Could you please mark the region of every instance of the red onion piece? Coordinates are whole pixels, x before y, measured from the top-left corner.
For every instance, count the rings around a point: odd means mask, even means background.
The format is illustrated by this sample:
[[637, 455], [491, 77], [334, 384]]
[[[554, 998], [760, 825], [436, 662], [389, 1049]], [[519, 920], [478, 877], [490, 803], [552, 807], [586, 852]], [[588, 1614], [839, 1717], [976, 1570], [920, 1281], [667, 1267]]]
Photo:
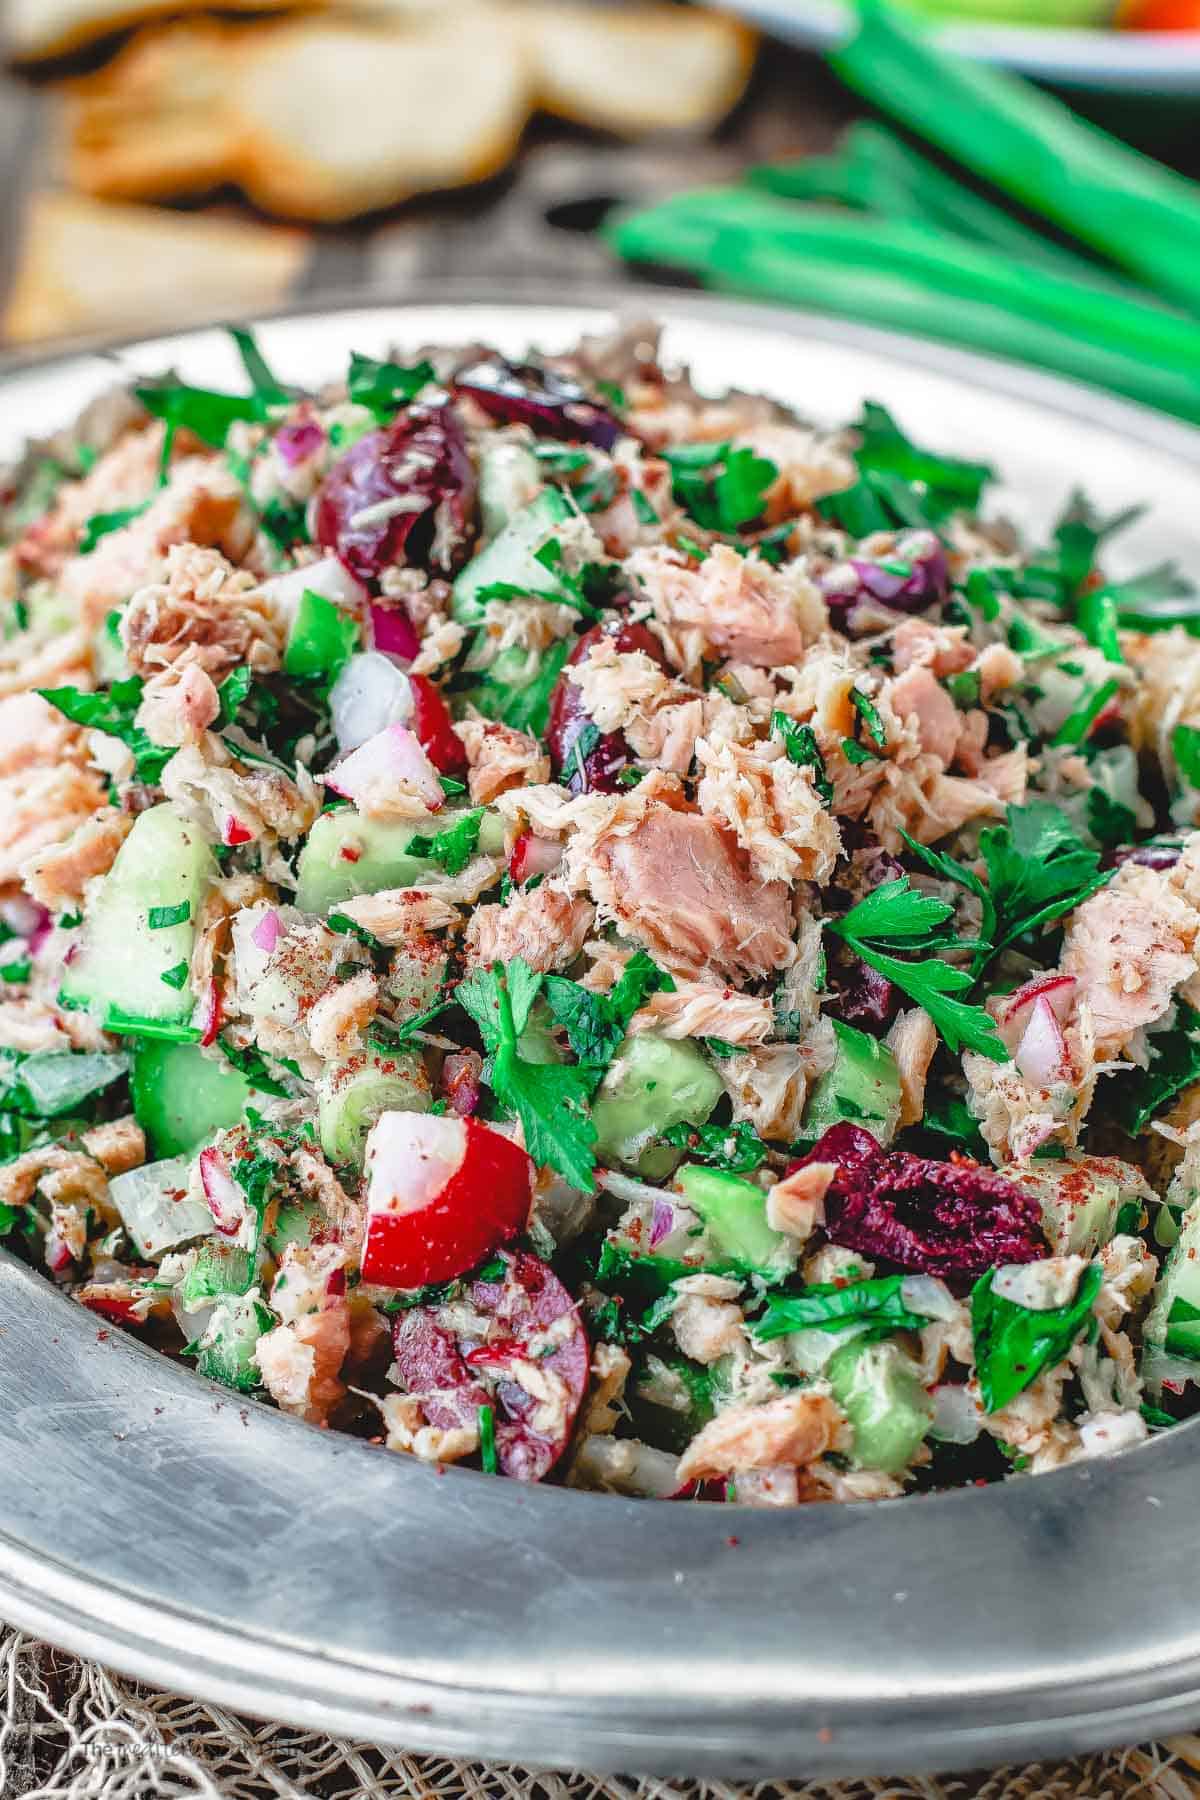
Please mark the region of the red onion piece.
[[269, 909], [263, 916], [251, 934], [251, 941], [260, 949], [269, 954], [274, 951], [282, 929], [278, 913], [273, 909]]
[[377, 602], [372, 602], [369, 608], [373, 646], [376, 651], [408, 660], [415, 658], [419, 651], [420, 641], [415, 629], [403, 608], [385, 607]]

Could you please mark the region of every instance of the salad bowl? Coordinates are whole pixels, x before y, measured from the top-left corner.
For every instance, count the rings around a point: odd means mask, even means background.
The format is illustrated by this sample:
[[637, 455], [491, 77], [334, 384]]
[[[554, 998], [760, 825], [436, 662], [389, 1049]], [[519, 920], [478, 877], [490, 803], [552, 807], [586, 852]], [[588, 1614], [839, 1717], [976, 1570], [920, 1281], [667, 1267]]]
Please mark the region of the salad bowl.
[[[746, 1778], [961, 1767], [1088, 1748], [1189, 1727], [1200, 1708], [1199, 1584], [1191, 1545], [1194, 1426], [1183, 1425], [1131, 1453], [1001, 1485], [866, 1506], [810, 1506], [776, 1512], [731, 1505], [656, 1505], [442, 1469], [288, 1419], [172, 1363], [67, 1299], [12, 1256], [0, 1254], [0, 1615], [71, 1651], [231, 1707], [369, 1741], [548, 1765]], [[394, 305], [347, 306], [256, 323], [258, 339], [283, 379], [314, 384], [339, 370], [351, 348], [373, 355], [430, 341], [489, 341], [510, 356], [533, 344], [552, 352], [632, 311], [663, 320], [665, 360], [689, 365], [699, 388], [768, 390], [821, 424], [844, 418], [869, 396], [947, 450], [988, 455], [1006, 474], [1000, 499], [1033, 535], [1048, 529], [1067, 488], [1082, 484], [1102, 510], [1143, 498], [1148, 509], [1112, 557], [1115, 573], [1167, 556], [1200, 562], [1194, 501], [1200, 434], [1144, 409], [1020, 368], [810, 316], [666, 294], [601, 296], [587, 304], [447, 292]], [[59, 357], [6, 372], [0, 455], [57, 427], [114, 381], [175, 368], [186, 380], [221, 388], [235, 377], [232, 347], [215, 329]]]

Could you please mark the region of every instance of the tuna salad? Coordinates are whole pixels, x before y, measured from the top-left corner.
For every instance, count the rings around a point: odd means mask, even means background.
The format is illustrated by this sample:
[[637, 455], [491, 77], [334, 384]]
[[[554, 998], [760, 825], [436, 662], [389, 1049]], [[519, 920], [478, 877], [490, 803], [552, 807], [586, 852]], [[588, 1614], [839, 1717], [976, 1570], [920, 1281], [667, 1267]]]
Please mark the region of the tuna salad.
[[990, 468], [917, 444], [883, 406], [850, 397], [843, 429], [814, 431], [766, 397], [698, 393], [642, 325], [521, 365], [480, 344], [366, 358], [315, 394], [288, 386], [243, 331], [244, 392], [212, 392], [171, 377], [109, 395], [6, 475], [0, 529], [0, 1238], [79, 1303], [238, 1394], [423, 1460], [652, 1498], [778, 1506], [884, 1498], [1044, 1471], [1140, 1444], [1195, 1410], [1200, 1337], [1200, 656], [1179, 570], [1110, 579], [1107, 544], [1125, 523], [1071, 495], [1054, 530], [1026, 538], [989, 503]]

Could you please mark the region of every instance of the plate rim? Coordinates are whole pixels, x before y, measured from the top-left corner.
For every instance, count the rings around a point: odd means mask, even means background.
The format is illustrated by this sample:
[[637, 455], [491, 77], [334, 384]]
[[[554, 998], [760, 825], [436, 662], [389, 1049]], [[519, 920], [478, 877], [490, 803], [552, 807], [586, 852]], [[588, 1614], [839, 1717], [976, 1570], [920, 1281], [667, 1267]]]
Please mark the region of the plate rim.
[[[844, 1711], [850, 1727], [828, 1725], [833, 1711], [804, 1713], [795, 1696], [755, 1695], [732, 1711], [709, 1689], [702, 1708], [662, 1715], [642, 1704], [585, 1703], [561, 1690], [538, 1694], [441, 1677], [432, 1681], [377, 1669], [358, 1700], [344, 1690], [353, 1666], [268, 1636], [259, 1666], [223, 1668], [204, 1651], [186, 1649], [188, 1614], [173, 1615], [171, 1643], [164, 1632], [162, 1602], [86, 1580], [66, 1560], [35, 1556], [3, 1517], [11, 1505], [0, 1461], [0, 1608], [18, 1625], [146, 1679], [247, 1711], [419, 1750], [524, 1761], [536, 1765], [703, 1775], [864, 1774], [903, 1762], [912, 1769], [958, 1767], [1026, 1755], [1070, 1752], [1187, 1726], [1200, 1714], [1200, 1633], [1167, 1660], [1147, 1641], [1135, 1672], [1117, 1665], [1084, 1688], [1067, 1672], [1046, 1684], [1033, 1712], [1030, 1688], [994, 1682], [967, 1725], [953, 1703], [914, 1715], [895, 1694]], [[327, 300], [254, 317], [254, 325], [396, 311], [398, 334], [406, 312], [435, 305], [489, 309], [534, 306], [567, 314], [629, 312], [757, 326], [868, 349], [917, 368], [937, 368], [1066, 416], [1114, 428], [1200, 468], [1200, 431], [1138, 405], [1051, 375], [881, 330], [793, 311], [662, 289], [602, 289], [563, 298], [533, 283], [481, 294], [476, 283], [442, 283], [390, 300], [369, 293], [332, 307]], [[1130, 1457], [970, 1495], [958, 1493], [867, 1508], [821, 1509], [827, 1538], [850, 1537], [866, 1513], [912, 1537], [918, 1525], [974, 1507], [981, 1524], [1017, 1511], [1016, 1494], [1029, 1496], [1025, 1516], [1060, 1531], [1080, 1490], [1136, 1512], [1148, 1502], [1191, 1523], [1190, 1460], [1181, 1430]], [[95, 1320], [6, 1253], [0, 1252], [0, 1292], [9, 1309], [0, 1355], [35, 1345], [49, 1308], [71, 1379], [92, 1382], [102, 1401], [105, 1358], [83, 1356], [95, 1335]], [[120, 1333], [113, 1333], [112, 1358], [121, 1370], [139, 1359], [205, 1444], [218, 1439], [198, 1399], [220, 1391]], [[508, 1514], [531, 1500], [551, 1514], [568, 1504], [597, 1509], [597, 1536], [626, 1513], [644, 1537], [653, 1534], [647, 1503], [551, 1490], [532, 1496], [507, 1494], [503, 1483], [491, 1503]], [[757, 1543], [777, 1544], [787, 1521], [736, 1509], [749, 1572]], [[256, 1405], [247, 1431], [255, 1442], [296, 1431], [295, 1423]], [[71, 365], [84, 352], [75, 349], [8, 366], [13, 379]], [[418, 1505], [426, 1473], [396, 1458], [390, 1480]], [[203, 336], [205, 327], [126, 339], [117, 353]], [[295, 1461], [314, 1464], [331, 1446], [313, 1435], [295, 1439]], [[695, 1542], [719, 1529], [715, 1520], [697, 1522], [686, 1508], [682, 1534]], [[373, 1452], [344, 1439], [349, 1461], [374, 1475]], [[19, 1444], [20, 1422], [0, 1416], [0, 1443]], [[192, 1620], [197, 1641], [224, 1628]], [[796, 1538], [812, 1537], [812, 1517], [797, 1522]], [[456, 1483], [486, 1480], [459, 1470]], [[1200, 1601], [1200, 1569], [1189, 1596]]]

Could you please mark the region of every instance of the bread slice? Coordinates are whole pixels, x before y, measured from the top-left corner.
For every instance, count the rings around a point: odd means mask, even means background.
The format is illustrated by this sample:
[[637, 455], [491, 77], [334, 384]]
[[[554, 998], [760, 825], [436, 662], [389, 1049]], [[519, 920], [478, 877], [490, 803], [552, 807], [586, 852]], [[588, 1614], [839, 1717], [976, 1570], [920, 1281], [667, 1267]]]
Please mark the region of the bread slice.
[[513, 155], [530, 110], [530, 74], [521, 39], [497, 8], [459, 8], [432, 27], [374, 29], [329, 19], [268, 28], [247, 35], [236, 69], [231, 101], [242, 117], [245, 135], [239, 151], [239, 179], [250, 197], [265, 209], [284, 216], [323, 221], [341, 219], [394, 204], [416, 193], [466, 184], [495, 172]]
[[537, 101], [547, 110], [573, 121], [632, 137], [656, 130], [707, 130], [719, 121], [742, 93], [753, 65], [756, 36], [749, 28], [728, 17], [692, 8], [660, 5], [626, 9], [544, 0], [515, 12], [536, 71]]
[[[18, 60], [37, 60], [61, 55], [106, 35], [151, 19], [203, 8], [207, 0], [7, 0], [2, 9], [7, 54]], [[223, 11], [286, 11], [303, 0], [221, 0]]]
[[140, 32], [113, 61], [94, 74], [67, 86], [64, 103], [67, 177], [75, 188], [101, 198], [140, 200], [178, 197], [205, 192], [232, 178], [242, 131], [240, 118], [228, 105], [229, 69], [238, 34], [215, 23], [199, 21]]
[[56, 191], [36, 195], [27, 215], [19, 265], [2, 324], [9, 343], [27, 344], [56, 337], [79, 337], [156, 329], [279, 306], [299, 278], [309, 254], [309, 237], [293, 229], [95, 201]]

